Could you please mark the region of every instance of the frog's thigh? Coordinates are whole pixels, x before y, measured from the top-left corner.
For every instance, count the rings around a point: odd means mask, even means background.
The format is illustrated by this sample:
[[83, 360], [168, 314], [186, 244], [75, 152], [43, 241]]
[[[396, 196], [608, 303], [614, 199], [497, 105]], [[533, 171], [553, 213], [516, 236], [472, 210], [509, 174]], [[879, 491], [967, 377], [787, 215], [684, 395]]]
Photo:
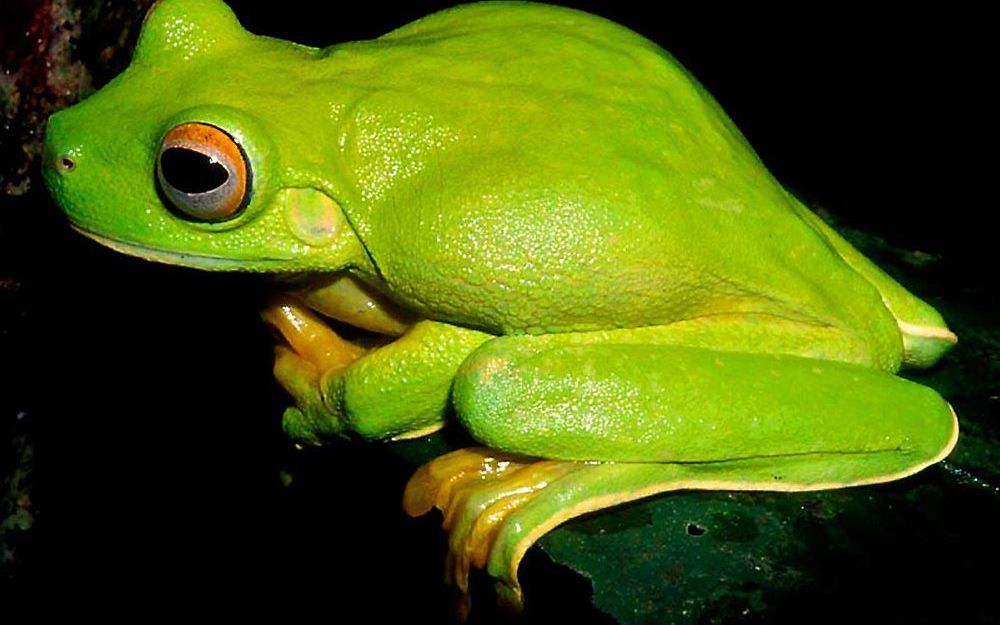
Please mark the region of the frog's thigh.
[[476, 439], [493, 448], [509, 452], [562, 460], [638, 462], [706, 462], [764, 456], [775, 458], [806, 454], [839, 454], [842, 461], [816, 475], [813, 481], [846, 484], [915, 471], [940, 457], [952, 445], [957, 425], [948, 404], [930, 389], [882, 371], [856, 365], [794, 356], [724, 351], [681, 345], [614, 343], [580, 344], [578, 337], [553, 335], [544, 337], [498, 337], [477, 349], [459, 370], [452, 395], [459, 418]]

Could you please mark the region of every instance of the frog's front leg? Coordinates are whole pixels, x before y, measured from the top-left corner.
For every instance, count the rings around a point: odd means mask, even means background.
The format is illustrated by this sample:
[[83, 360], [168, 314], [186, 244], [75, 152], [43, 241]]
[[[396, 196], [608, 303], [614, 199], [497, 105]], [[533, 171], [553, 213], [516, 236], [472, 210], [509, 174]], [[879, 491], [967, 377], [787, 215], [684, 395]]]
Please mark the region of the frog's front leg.
[[[845, 333], [842, 351], [836, 348], [833, 332], [820, 346], [803, 343], [816, 329], [801, 332], [778, 319], [764, 331], [756, 318], [760, 332], [751, 345], [740, 345], [739, 333], [702, 326], [692, 333], [689, 324], [588, 334], [501, 337], [481, 346], [461, 367], [452, 393], [458, 416], [475, 438], [504, 455], [484, 450], [440, 458], [418, 471], [407, 488], [407, 511], [418, 515], [433, 506], [442, 507], [450, 534], [452, 577], [462, 588], [469, 565], [487, 565], [489, 572], [501, 580], [500, 593], [516, 606], [521, 601], [516, 569], [525, 549], [546, 532], [571, 517], [656, 493], [679, 489], [766, 490], [815, 490], [900, 479], [944, 458], [955, 443], [958, 425], [950, 406], [932, 390], [858, 362], [866, 357]], [[825, 358], [842, 356], [843, 362], [807, 357], [812, 348]], [[795, 353], [750, 353], [754, 346]], [[546, 458], [533, 463], [524, 457]]]
[[415, 322], [392, 341], [389, 336], [377, 347], [365, 347], [342, 338], [322, 319], [295, 297], [279, 297], [262, 315], [282, 336], [286, 344], [277, 344], [274, 372], [277, 379], [295, 400], [297, 406], [286, 409], [282, 426], [293, 439], [316, 443], [329, 436], [355, 434], [368, 439], [400, 439], [432, 431], [442, 425], [454, 376], [461, 362], [480, 344], [491, 337], [487, 334], [426, 320]]

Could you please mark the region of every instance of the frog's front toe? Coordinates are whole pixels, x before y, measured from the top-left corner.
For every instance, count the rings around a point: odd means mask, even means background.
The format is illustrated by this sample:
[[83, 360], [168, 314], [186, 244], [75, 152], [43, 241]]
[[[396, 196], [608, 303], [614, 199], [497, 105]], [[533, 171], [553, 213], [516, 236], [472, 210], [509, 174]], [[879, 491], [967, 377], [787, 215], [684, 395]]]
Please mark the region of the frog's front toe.
[[298, 441], [318, 443], [323, 435], [337, 435], [342, 429], [340, 415], [330, 407], [335, 404], [327, 398], [330, 377], [338, 375], [366, 353], [363, 349], [345, 340], [318, 317], [291, 297], [283, 297], [276, 300], [262, 312], [262, 317], [280, 336], [283, 342], [275, 346], [274, 376], [295, 401], [295, 406], [287, 409], [283, 417], [283, 428], [289, 436]]
[[312, 363], [300, 356], [291, 349], [283, 345], [276, 345], [275, 350], [274, 375], [282, 387], [293, 398], [295, 405], [289, 407], [284, 411], [282, 419], [282, 428], [292, 440], [306, 443], [319, 444], [326, 437], [340, 434], [343, 428], [342, 423], [343, 419], [339, 412], [331, 409], [331, 404], [325, 396], [325, 378]]

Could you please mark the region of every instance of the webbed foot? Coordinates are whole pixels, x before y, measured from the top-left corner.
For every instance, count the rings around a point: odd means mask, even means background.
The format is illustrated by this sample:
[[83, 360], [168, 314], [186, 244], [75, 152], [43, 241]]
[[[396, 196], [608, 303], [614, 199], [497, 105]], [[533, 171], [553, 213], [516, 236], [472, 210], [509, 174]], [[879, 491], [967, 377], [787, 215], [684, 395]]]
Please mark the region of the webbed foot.
[[487, 448], [466, 448], [444, 455], [422, 466], [409, 480], [404, 495], [403, 508], [410, 516], [421, 516], [436, 506], [444, 515], [443, 527], [449, 532], [449, 549], [445, 571], [445, 581], [455, 585], [465, 598], [468, 592], [468, 575], [471, 567], [486, 568], [499, 579], [497, 587], [498, 599], [516, 611], [522, 608], [522, 593], [516, 574], [518, 564], [529, 544], [520, 549], [511, 550], [512, 543], [519, 541], [525, 532], [536, 528], [510, 524], [511, 519], [552, 484], [576, 472], [589, 468], [585, 463], [544, 460], [496, 452]]
[[543, 460], [494, 452], [487, 448], [463, 449], [440, 457], [418, 469], [408, 482], [404, 496], [404, 510], [412, 516], [422, 515], [435, 506], [444, 512], [444, 528], [449, 531], [449, 550], [446, 579], [467, 594], [469, 567], [485, 568], [497, 581], [498, 600], [516, 610], [522, 608], [522, 593], [517, 574], [519, 563], [528, 549], [542, 536], [567, 520], [592, 512], [661, 493], [679, 490], [704, 490], [801, 491], [838, 488], [889, 481], [909, 475], [946, 456], [957, 435], [957, 427], [945, 449], [929, 459], [915, 465], [909, 451], [861, 453], [851, 457], [852, 463], [845, 468], [843, 453], [809, 453], [779, 457], [754, 457], [702, 463], [598, 463]]

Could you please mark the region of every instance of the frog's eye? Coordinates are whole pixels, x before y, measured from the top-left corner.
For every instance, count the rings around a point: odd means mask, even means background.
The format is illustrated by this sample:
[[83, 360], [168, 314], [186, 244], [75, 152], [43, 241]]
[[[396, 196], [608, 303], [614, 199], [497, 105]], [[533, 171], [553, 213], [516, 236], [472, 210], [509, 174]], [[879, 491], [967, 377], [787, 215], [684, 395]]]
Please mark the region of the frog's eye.
[[163, 138], [157, 161], [157, 178], [162, 193], [171, 204], [185, 216], [196, 220], [213, 222], [227, 220], [237, 215], [246, 205], [249, 195], [250, 170], [244, 153], [232, 137], [216, 127], [202, 123], [185, 123], [172, 128]]

